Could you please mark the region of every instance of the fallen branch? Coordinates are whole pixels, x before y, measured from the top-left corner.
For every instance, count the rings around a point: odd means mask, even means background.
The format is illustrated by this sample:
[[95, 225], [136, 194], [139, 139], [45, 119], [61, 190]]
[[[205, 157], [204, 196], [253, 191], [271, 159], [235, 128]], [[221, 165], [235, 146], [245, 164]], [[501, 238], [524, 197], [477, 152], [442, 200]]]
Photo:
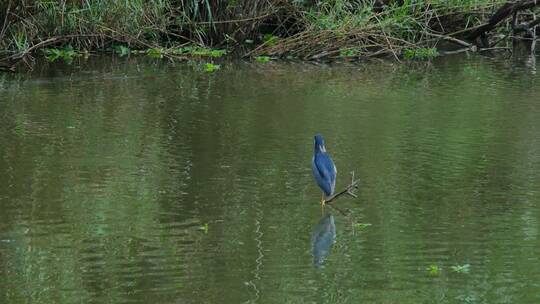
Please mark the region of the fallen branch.
[[11, 65], [0, 65], [0, 71], [5, 72], [15, 72], [15, 66]]
[[353, 170], [351, 173], [351, 183], [343, 190], [335, 194], [329, 198], [325, 200], [325, 204], [330, 204], [339, 197], [345, 194], [346, 194], [355, 198], [358, 196], [355, 194], [355, 190], [358, 189], [358, 184], [361, 180], [357, 179], [355, 181], [354, 172]]
[[489, 31], [495, 28], [500, 22], [504, 20], [511, 15], [521, 10], [529, 9], [538, 5], [540, 5], [540, 1], [536, 0], [522, 0], [520, 1], [509, 1], [497, 10], [492, 16], [488, 22], [482, 25], [477, 28], [467, 36], [467, 40], [474, 40]]
[[465, 41], [447, 35], [443, 35], [429, 32], [426, 32], [426, 34], [435, 37], [440, 38], [453, 43], [467, 48], [474, 52], [477, 51], [477, 47], [474, 45]]

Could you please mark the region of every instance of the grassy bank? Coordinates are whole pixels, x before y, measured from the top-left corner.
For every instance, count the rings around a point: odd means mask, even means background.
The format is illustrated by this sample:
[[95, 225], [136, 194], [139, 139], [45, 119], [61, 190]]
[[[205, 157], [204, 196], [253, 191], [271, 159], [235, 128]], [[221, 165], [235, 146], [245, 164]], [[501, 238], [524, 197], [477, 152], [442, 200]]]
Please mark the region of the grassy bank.
[[[475, 51], [479, 48], [507, 48], [510, 36], [530, 36], [535, 42], [537, 19], [534, 14], [538, 6], [534, 1], [468, 0], [420, 0], [326, 1], [234, 0], [149, 0], [119, 1], [97, 0], [5, 0], [0, 3], [0, 61], [5, 65], [43, 55], [51, 58], [105, 51], [126, 54], [136, 50], [155, 57], [181, 58], [212, 54], [212, 49], [226, 50], [230, 53], [266, 60], [264, 56], [298, 58], [306, 60], [389, 56], [397, 59], [406, 58], [432, 57], [440, 53], [440, 49], [449, 49], [445, 44], [455, 48]], [[481, 33], [473, 35], [479, 28]]]

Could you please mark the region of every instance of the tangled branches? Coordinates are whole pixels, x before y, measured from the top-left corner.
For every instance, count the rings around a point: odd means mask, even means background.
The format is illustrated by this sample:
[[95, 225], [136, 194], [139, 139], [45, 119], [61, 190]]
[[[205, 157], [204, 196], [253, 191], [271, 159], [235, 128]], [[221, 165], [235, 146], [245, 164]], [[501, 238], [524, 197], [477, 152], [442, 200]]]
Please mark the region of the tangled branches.
[[[507, 26], [496, 28], [511, 16], [523, 11], [529, 10], [531, 16], [520, 26], [530, 33], [536, 33], [536, 27], [540, 22], [535, 16], [533, 9], [540, 5], [540, 1], [523, 0], [503, 2], [497, 1], [479, 1], [474, 7], [458, 6], [451, 6], [442, 2], [425, 3], [421, 5], [414, 1], [407, 5], [389, 5], [379, 10], [362, 10], [357, 7], [342, 8], [340, 13], [335, 12], [341, 8], [332, 7], [320, 10], [315, 15], [305, 19], [304, 30], [270, 45], [262, 45], [249, 54], [251, 55], [292, 56], [307, 60], [346, 58], [361, 58], [390, 55], [399, 60], [409, 50], [436, 49], [443, 53], [452, 53], [466, 51], [479, 51], [485, 49], [492, 49], [499, 44], [509, 42], [499, 37], [508, 37]], [[329, 24], [322, 22], [337, 14], [341, 17], [340, 21]], [[391, 4], [393, 1], [384, 1]], [[516, 26], [514, 30], [521, 28]]]
[[181, 0], [146, 1], [81, 1], [8, 0], [0, 2], [0, 67], [28, 58], [41, 48], [68, 44], [79, 50], [93, 51], [106, 50], [119, 44], [135, 49], [180, 47], [187, 44], [210, 47], [218, 46], [236, 50], [243, 56], [260, 56], [291, 57], [307, 60], [317, 60], [342, 58], [349, 59], [390, 56], [398, 60], [404, 57], [432, 56], [437, 54], [490, 49], [506, 49], [520, 41], [528, 41], [530, 51], [534, 52], [539, 22], [536, 14], [540, 1], [534, 0], [466, 0], [444, 1], [359, 0], [355, 1], [337, 0], [309, 1], [266, 0], [262, 1], [248, 0], [229, 1], [223, 0], [193, 1]]

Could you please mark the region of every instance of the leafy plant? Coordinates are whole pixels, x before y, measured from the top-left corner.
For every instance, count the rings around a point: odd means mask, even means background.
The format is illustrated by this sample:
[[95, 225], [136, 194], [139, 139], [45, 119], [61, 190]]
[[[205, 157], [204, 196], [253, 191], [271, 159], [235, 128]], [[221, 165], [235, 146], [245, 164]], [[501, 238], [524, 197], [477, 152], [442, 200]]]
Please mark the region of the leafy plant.
[[71, 45], [68, 45], [63, 48], [47, 48], [43, 50], [44, 54], [48, 61], [53, 62], [59, 59], [61, 59], [68, 64], [72, 62], [75, 57], [77, 57], [81, 56], [81, 53], [73, 49]]
[[205, 66], [205, 71], [208, 72], [214, 72], [220, 69], [220, 65], [218, 65], [211, 63], [206, 63]]
[[227, 53], [227, 51], [222, 49], [212, 49], [210, 50], [204, 49], [204, 51], [200, 51], [199, 53], [194, 53], [197, 55], [203, 56], [207, 56], [217, 58], [221, 57]]
[[148, 57], [160, 59], [163, 58], [164, 52], [165, 51], [161, 48], [149, 48], [146, 53]]
[[14, 34], [13, 40], [15, 44], [16, 48], [19, 52], [23, 52], [27, 50], [29, 46], [28, 41], [28, 39], [25, 33], [21, 32], [20, 32], [15, 35]]
[[340, 57], [354, 57], [358, 55], [358, 51], [354, 49], [345, 49], [340, 51]]
[[130, 54], [131, 51], [130, 48], [127, 47], [122, 45], [118, 45], [114, 47], [114, 51], [121, 57], [125, 56]]
[[268, 56], [258, 56], [254, 59], [256, 59], [256, 61], [266, 63], [264, 62], [268, 62], [272, 59]]
[[273, 46], [274, 45], [279, 41], [279, 37], [271, 34], [265, 34], [263, 37], [263, 41], [265, 45], [269, 46]]

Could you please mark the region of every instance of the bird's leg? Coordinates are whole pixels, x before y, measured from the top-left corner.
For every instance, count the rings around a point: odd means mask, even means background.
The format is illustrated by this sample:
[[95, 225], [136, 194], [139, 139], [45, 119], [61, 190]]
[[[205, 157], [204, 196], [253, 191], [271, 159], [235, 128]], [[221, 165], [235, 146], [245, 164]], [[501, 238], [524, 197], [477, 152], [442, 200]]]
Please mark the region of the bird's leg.
[[322, 193], [321, 202], [321, 208], [324, 214], [325, 201], [325, 197], [324, 193]]

